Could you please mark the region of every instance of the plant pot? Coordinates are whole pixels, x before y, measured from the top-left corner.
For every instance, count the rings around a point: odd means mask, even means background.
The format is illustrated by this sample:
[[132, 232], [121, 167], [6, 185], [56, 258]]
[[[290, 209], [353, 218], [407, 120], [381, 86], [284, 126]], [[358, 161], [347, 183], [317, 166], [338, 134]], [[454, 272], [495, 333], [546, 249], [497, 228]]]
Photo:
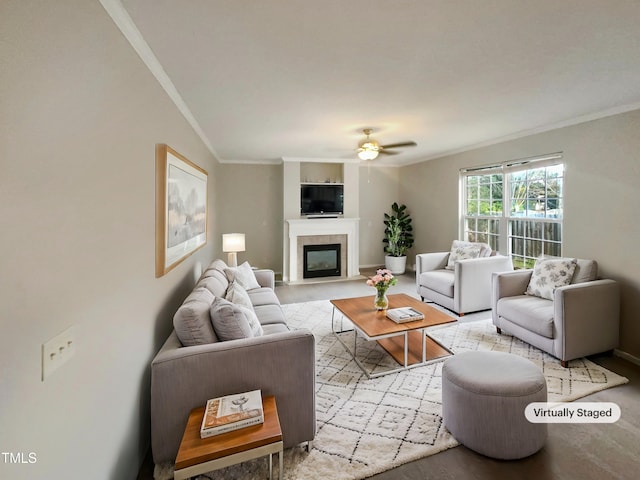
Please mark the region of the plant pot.
[[385, 258], [385, 265], [386, 269], [390, 270], [392, 274], [396, 275], [399, 274], [404, 274], [406, 269], [406, 256], [394, 257], [396, 256], [387, 255]]

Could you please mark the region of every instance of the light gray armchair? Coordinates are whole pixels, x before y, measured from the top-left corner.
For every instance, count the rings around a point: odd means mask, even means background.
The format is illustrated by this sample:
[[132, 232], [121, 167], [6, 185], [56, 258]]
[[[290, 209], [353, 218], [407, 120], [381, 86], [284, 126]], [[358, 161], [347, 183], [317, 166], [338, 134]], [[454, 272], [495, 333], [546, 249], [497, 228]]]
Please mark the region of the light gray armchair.
[[483, 257], [458, 260], [454, 262], [453, 269], [446, 269], [451, 252], [441, 252], [418, 254], [416, 258], [416, 282], [417, 290], [423, 301], [428, 300], [440, 305], [460, 315], [476, 311], [491, 309], [491, 280], [493, 272], [504, 272], [513, 270], [513, 265], [510, 257], [498, 255], [491, 255], [491, 248], [485, 244], [481, 244], [483, 248]]
[[613, 279], [597, 279], [597, 265], [595, 261], [578, 259], [576, 270], [569, 285], [556, 288], [552, 300], [524, 294], [531, 278], [532, 270], [519, 270], [507, 273], [494, 274], [492, 281], [492, 312], [493, 322], [499, 334], [504, 331], [552, 355], [560, 360], [563, 367], [567, 367], [570, 360], [611, 350], [618, 346], [620, 297], [619, 286]]

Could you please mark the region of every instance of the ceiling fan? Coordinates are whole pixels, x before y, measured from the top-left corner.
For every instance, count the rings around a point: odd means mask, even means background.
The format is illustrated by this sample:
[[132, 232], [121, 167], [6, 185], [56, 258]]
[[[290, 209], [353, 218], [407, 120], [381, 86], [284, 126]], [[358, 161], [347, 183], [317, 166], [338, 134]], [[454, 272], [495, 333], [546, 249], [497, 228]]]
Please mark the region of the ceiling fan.
[[385, 145], [381, 145], [375, 140], [370, 137], [373, 129], [365, 128], [362, 132], [367, 136], [364, 140], [360, 142], [357, 151], [359, 158], [363, 160], [374, 160], [379, 154], [394, 155], [400, 153], [400, 152], [389, 151], [392, 149], [405, 147], [416, 146], [416, 142], [412, 141], [392, 144]]

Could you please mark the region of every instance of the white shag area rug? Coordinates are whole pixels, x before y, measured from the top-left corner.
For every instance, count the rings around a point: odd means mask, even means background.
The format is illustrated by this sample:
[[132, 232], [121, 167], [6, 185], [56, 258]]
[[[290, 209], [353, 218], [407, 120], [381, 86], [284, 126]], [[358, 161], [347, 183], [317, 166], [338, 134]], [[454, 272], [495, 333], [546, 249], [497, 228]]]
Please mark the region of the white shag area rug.
[[[366, 377], [331, 331], [332, 306], [328, 300], [282, 305], [291, 328], [309, 328], [316, 338], [316, 399], [317, 433], [310, 454], [301, 448], [286, 449], [284, 456], [284, 479], [289, 480], [309, 480], [314, 479], [351, 480], [362, 479], [406, 463], [457, 446], [457, 442], [443, 426], [441, 414], [441, 362], [373, 379]], [[454, 352], [476, 350], [509, 352], [530, 359], [542, 369], [547, 381], [549, 401], [571, 401], [601, 390], [626, 383], [627, 379], [605, 369], [586, 359], [571, 360], [569, 368], [563, 368], [557, 359], [509, 335], [498, 335], [490, 319], [473, 322], [450, 324], [429, 330], [429, 335]], [[201, 476], [200, 479], [262, 479], [268, 477], [268, 459], [258, 459]], [[380, 371], [397, 365], [376, 343], [358, 340], [358, 357], [363, 356], [366, 368]], [[155, 474], [157, 480], [173, 478], [173, 466], [156, 467]], [[353, 345], [353, 334], [344, 334], [347, 345]], [[274, 455], [274, 477], [277, 478], [277, 461]]]

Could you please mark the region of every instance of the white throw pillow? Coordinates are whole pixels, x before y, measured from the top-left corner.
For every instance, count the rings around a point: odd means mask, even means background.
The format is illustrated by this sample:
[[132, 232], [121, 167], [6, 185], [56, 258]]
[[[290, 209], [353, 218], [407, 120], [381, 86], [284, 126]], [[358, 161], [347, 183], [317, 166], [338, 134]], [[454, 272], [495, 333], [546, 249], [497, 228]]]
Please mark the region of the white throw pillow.
[[247, 292], [236, 280], [230, 283], [225, 296], [225, 299], [237, 305], [240, 305], [248, 308], [253, 311], [254, 309], [250, 298]]
[[455, 262], [461, 260], [479, 258], [482, 248], [481, 244], [458, 241], [457, 240], [452, 243], [451, 251], [449, 255], [448, 262], [445, 268], [450, 270], [454, 269]]
[[248, 262], [246, 262], [236, 267], [228, 267], [224, 269], [225, 274], [230, 282], [236, 281], [246, 290], [250, 290], [260, 288], [260, 286], [250, 265]]
[[572, 279], [577, 263], [577, 259], [543, 257], [536, 260], [531, 278], [527, 288], [525, 294], [553, 300], [556, 288], [569, 285]]

